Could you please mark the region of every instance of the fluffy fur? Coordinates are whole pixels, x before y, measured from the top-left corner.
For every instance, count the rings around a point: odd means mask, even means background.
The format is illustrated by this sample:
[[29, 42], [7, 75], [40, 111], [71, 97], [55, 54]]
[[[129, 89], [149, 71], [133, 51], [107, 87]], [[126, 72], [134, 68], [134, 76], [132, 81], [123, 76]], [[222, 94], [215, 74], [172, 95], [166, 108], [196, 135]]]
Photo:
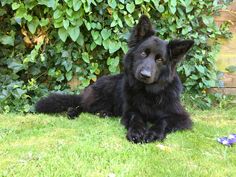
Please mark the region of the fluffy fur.
[[55, 113], [67, 111], [70, 118], [74, 118], [82, 112], [87, 112], [97, 114], [103, 117], [112, 116], [122, 116], [121, 122], [127, 128], [127, 139], [135, 143], [146, 143], [164, 139], [167, 133], [179, 130], [190, 129], [192, 126], [192, 122], [189, 116], [180, 103], [180, 94], [182, 90], [182, 84], [176, 72], [176, 64], [183, 58], [186, 53], [193, 45], [193, 41], [189, 40], [174, 40], [169, 42], [160, 39], [154, 35], [154, 31], [148, 17], [142, 15], [139, 22], [134, 28], [128, 42], [129, 50], [124, 59], [124, 73], [110, 76], [104, 76], [100, 78], [94, 83], [85, 89], [81, 95], [69, 95], [53, 94], [41, 99], [36, 105], [36, 112], [45, 113]]

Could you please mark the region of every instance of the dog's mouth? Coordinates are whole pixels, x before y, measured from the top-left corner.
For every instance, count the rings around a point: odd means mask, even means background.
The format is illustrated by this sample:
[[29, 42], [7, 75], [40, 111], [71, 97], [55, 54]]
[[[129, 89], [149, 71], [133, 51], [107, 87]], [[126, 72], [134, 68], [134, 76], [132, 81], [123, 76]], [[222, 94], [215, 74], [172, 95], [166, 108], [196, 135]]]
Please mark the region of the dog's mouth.
[[153, 84], [154, 82], [155, 81], [141, 79], [138, 79], [139, 81], [145, 84]]
[[136, 79], [141, 82], [145, 84], [152, 84], [156, 81], [151, 77], [147, 78], [148, 77], [144, 77], [141, 75], [137, 75], [139, 76], [135, 76]]
[[135, 77], [138, 81], [148, 85], [157, 84], [161, 86], [161, 85], [165, 85], [171, 81], [172, 79], [171, 77], [163, 78], [159, 76], [157, 77], [159, 78], [155, 78], [155, 76], [153, 76], [149, 78], [144, 77], [139, 75], [135, 75]]

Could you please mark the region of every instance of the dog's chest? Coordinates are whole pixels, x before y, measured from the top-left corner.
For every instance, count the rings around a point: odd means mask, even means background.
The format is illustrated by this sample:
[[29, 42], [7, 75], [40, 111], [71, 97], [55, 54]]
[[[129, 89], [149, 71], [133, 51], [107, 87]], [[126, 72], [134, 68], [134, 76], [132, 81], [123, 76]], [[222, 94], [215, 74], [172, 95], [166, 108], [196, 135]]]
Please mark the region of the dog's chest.
[[160, 113], [158, 112], [163, 111], [163, 105], [165, 101], [165, 98], [160, 95], [146, 95], [138, 94], [132, 98], [132, 104], [134, 107], [134, 109], [137, 109], [140, 113], [146, 117], [153, 118], [151, 117], [155, 117]]

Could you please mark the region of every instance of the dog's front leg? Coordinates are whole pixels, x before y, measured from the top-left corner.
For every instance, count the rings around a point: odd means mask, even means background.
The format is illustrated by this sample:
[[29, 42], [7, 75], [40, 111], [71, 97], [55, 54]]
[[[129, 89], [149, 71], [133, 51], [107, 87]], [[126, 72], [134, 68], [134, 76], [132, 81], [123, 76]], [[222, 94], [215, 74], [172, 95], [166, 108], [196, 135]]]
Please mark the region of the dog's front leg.
[[138, 112], [125, 112], [121, 120], [122, 124], [124, 124], [128, 131], [126, 137], [129, 141], [136, 143], [142, 143], [145, 135], [146, 129], [146, 125], [144, 121]]
[[156, 121], [153, 126], [152, 126], [147, 130], [145, 135], [144, 138], [144, 142], [148, 143], [151, 142], [155, 141], [159, 141], [163, 140], [166, 136], [166, 131], [165, 131], [167, 126], [167, 122], [164, 120], [158, 120], [160, 121]]

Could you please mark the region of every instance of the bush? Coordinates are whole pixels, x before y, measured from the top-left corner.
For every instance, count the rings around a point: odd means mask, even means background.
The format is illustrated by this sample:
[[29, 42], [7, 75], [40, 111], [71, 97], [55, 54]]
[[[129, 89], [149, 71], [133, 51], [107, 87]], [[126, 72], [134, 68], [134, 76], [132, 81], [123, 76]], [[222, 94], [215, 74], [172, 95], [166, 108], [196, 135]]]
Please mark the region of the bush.
[[129, 0], [106, 0], [108, 1], [97, 0], [1, 0], [0, 13], [0, 83], [0, 112], [7, 112], [11, 111], [22, 112], [26, 112], [33, 111], [32, 106], [38, 98], [46, 94], [50, 91], [59, 91], [70, 92], [70, 87], [68, 83], [74, 78], [78, 80], [79, 84], [75, 91], [77, 92], [96, 80], [100, 75], [120, 72], [122, 57], [127, 50], [126, 41], [128, 37], [130, 28], [136, 23], [141, 14], [146, 14], [150, 16], [156, 26], [158, 36], [163, 39], [182, 38], [189, 38], [195, 40], [195, 45], [182, 66], [178, 69], [185, 86], [188, 91], [198, 93], [205, 92], [205, 89], [210, 87], [215, 86], [216, 74], [214, 57], [218, 49], [218, 44], [217, 39], [221, 37], [229, 37], [228, 28], [228, 24], [224, 23], [220, 28], [215, 25], [213, 16], [218, 14], [220, 9], [224, 8], [230, 3], [226, 0], [224, 0], [220, 3], [216, 0], [201, 0], [197, 1], [183, 0], [178, 1], [174, 0], [137, 0], [133, 1]]

